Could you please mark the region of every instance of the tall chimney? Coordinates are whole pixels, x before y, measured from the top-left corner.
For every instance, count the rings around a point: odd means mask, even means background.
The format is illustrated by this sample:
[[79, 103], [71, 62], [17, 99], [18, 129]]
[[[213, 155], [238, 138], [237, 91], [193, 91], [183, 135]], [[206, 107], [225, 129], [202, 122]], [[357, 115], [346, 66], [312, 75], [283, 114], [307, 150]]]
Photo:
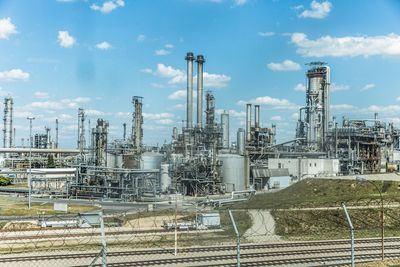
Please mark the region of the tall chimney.
[[254, 113], [255, 119], [255, 127], [257, 130], [260, 126], [260, 107], [259, 105], [255, 105], [255, 115]]
[[202, 122], [203, 104], [203, 64], [205, 61], [203, 55], [198, 55], [196, 60], [197, 64], [197, 127], [202, 128]]
[[193, 111], [193, 64], [194, 56], [192, 52], [188, 52], [185, 58], [187, 62], [187, 119], [187, 123], [186, 127], [188, 128], [192, 128], [193, 124], [193, 117], [192, 119]]
[[252, 104], [246, 104], [246, 141], [249, 142], [251, 141], [251, 112]]

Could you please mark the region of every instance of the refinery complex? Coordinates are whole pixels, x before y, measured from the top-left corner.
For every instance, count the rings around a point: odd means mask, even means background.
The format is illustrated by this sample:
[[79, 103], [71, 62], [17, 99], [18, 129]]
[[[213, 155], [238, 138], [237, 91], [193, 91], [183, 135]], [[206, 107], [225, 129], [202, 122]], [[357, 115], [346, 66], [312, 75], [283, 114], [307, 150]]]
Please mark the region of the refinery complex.
[[[208, 196], [243, 191], [265, 190], [274, 186], [272, 180], [279, 181], [279, 177], [290, 177], [291, 183], [309, 177], [329, 177], [359, 174], [371, 174], [398, 171], [400, 162], [399, 143], [400, 131], [390, 123], [383, 122], [376, 113], [373, 118], [358, 120], [345, 117], [337, 119], [330, 110], [330, 67], [325, 62], [312, 62], [308, 64], [305, 104], [300, 110], [295, 137], [280, 144], [276, 140], [276, 126], [261, 127], [262, 113], [269, 112], [251, 103], [245, 104], [246, 119], [245, 128], [235, 129], [236, 136], [230, 136], [230, 113], [226, 111], [216, 118], [216, 108], [223, 109], [211, 91], [203, 91], [203, 69], [206, 65], [205, 57], [188, 52], [185, 57], [187, 65], [187, 83], [186, 124], [181, 128], [171, 127], [171, 141], [160, 147], [148, 147], [143, 142], [143, 121], [142, 108], [146, 100], [139, 96], [132, 96], [132, 125], [124, 124], [119, 139], [112, 140], [108, 137], [109, 122], [99, 117], [91, 127], [83, 108], [77, 109], [77, 125], [76, 148], [60, 148], [58, 142], [58, 120], [54, 132], [47, 127], [43, 133], [33, 133], [25, 146], [16, 146], [13, 124], [13, 100], [10, 96], [4, 99], [4, 120], [2, 158], [2, 173], [18, 181], [31, 181], [32, 193], [36, 195], [54, 195], [67, 198], [114, 199], [125, 201], [135, 201], [177, 193], [190, 196]], [[1, 188], [1, 190], [24, 192], [24, 188]], [[196, 104], [193, 95], [194, 89], [197, 93]]]

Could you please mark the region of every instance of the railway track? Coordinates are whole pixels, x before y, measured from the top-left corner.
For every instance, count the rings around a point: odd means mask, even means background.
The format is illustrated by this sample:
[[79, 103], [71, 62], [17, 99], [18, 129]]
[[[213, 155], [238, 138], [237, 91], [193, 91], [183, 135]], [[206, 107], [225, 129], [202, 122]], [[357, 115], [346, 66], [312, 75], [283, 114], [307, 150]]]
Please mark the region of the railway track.
[[[255, 244], [246, 244], [241, 246], [242, 253], [241, 258], [244, 259], [249, 258], [272, 257], [299, 256], [303, 255], [320, 254], [346, 253], [350, 251], [349, 244], [349, 240], [330, 240], [326, 241], [289, 242], [281, 243]], [[158, 259], [154, 261], [140, 261], [140, 266], [162, 265], [166, 264], [181, 263], [181, 261], [191, 262], [191, 258], [196, 262], [206, 261], [211, 258], [217, 260], [230, 260], [235, 259], [236, 246], [213, 246], [209, 247], [200, 247], [182, 248], [178, 250], [178, 255], [182, 255], [208, 253], [214, 253], [212, 255], [193, 257], [181, 257]], [[30, 256], [4, 257], [0, 258], [0, 263], [33, 262], [39, 262], [54, 260], [83, 259], [91, 259], [96, 257], [97, 253], [83, 253], [71, 254], [36, 255]], [[127, 257], [160, 256], [171, 256], [173, 253], [173, 249], [143, 249], [141, 250], [110, 252], [106, 255], [111, 259]], [[361, 239], [356, 241], [356, 252], [378, 251], [380, 248], [380, 239]], [[397, 250], [400, 244], [393, 244], [400, 242], [400, 238], [387, 238], [385, 250]], [[215, 255], [215, 253], [232, 251], [234, 253], [219, 255]], [[252, 250], [266, 250], [262, 252], [244, 252]], [[278, 251], [273, 251], [273, 249], [283, 249]], [[338, 246], [348, 245], [347, 247], [338, 247]], [[114, 265], [117, 266], [129, 266], [127, 265]]]

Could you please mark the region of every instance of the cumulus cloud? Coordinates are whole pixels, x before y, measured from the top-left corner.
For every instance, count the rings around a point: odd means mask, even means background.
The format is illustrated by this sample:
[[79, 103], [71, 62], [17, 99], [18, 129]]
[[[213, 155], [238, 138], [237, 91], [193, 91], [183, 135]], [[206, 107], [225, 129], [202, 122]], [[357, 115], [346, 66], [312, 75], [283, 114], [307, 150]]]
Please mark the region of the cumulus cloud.
[[[332, 6], [332, 5], [329, 1], [319, 2], [315, 1], [317, 0], [313, 0], [310, 5], [310, 9], [307, 9], [303, 11], [299, 14], [299, 17], [303, 18], [307, 18], [322, 19], [328, 16], [331, 10]], [[303, 9], [303, 6], [298, 6], [298, 7], [294, 9]]]
[[[166, 64], [158, 63], [155, 71], [148, 68], [140, 70], [143, 72], [156, 75], [156, 76], [169, 79], [167, 83], [170, 85], [182, 84], [186, 82], [187, 77], [186, 76], [186, 72], [180, 69], [174, 68], [175, 67], [164, 65]], [[231, 79], [231, 77], [223, 74], [215, 74], [204, 72], [203, 75], [203, 81], [204, 87], [219, 88], [226, 87], [228, 83]], [[196, 80], [198, 76], [194, 76], [194, 80]]]
[[274, 98], [269, 96], [261, 96], [247, 101], [245, 101], [241, 100], [236, 103], [239, 105], [243, 105], [247, 103], [257, 104], [262, 105], [266, 105], [271, 107], [275, 109], [297, 109], [300, 107], [299, 106], [295, 104], [290, 102], [289, 100], [285, 99]]
[[71, 47], [76, 43], [76, 39], [72, 36], [70, 35], [68, 31], [58, 31], [58, 39], [59, 45], [65, 48], [67, 48]]
[[11, 22], [11, 18], [9, 17], [1, 19], [0, 20], [0, 39], [4, 39], [8, 40], [10, 35], [18, 33], [17, 32], [16, 29], [16, 26]]
[[101, 116], [105, 115], [105, 113], [101, 111], [93, 109], [85, 109], [85, 114], [89, 116]]
[[186, 90], [179, 90], [174, 92], [168, 96], [168, 99], [175, 100], [182, 99], [186, 98], [187, 92]]
[[273, 32], [258, 32], [258, 35], [264, 37], [270, 37], [275, 35], [275, 33]]
[[359, 90], [361, 91], [365, 91], [370, 90], [376, 87], [376, 85], [372, 83], [368, 83], [370, 84], [367, 84], [363, 87]]
[[30, 75], [30, 74], [20, 69], [10, 69], [12, 70], [0, 72], [0, 81], [18, 81], [16, 80], [26, 81], [29, 79]]
[[49, 98], [49, 94], [46, 92], [38, 91], [34, 93], [34, 95], [36, 98], [43, 99], [47, 99]]
[[330, 87], [330, 91], [333, 92], [342, 91], [349, 90], [350, 88], [350, 86], [348, 85], [338, 84], [332, 83]]
[[111, 44], [105, 41], [102, 42], [97, 44], [96, 43], [96, 47], [101, 50], [107, 50], [111, 48], [112, 48]]
[[291, 42], [297, 46], [297, 53], [306, 57], [325, 57], [329, 56], [334, 57], [351, 57], [362, 56], [366, 57], [378, 55], [383, 56], [396, 56], [400, 55], [400, 35], [392, 33], [387, 35], [371, 36], [356, 36], [334, 37], [327, 35], [314, 40], [310, 40], [305, 33], [293, 33], [291, 36]]
[[299, 118], [299, 113], [296, 112], [292, 114], [291, 117], [293, 120], [298, 120]]
[[273, 71], [296, 71], [301, 69], [301, 66], [297, 63], [291, 60], [284, 60], [283, 62], [279, 63], [274, 63], [272, 62], [268, 64], [267, 65], [268, 68]]
[[105, 2], [101, 5], [100, 6], [96, 4], [92, 4], [90, 8], [93, 10], [98, 11], [105, 14], [109, 13], [116, 9], [120, 7], [123, 7], [125, 4], [124, 0], [111, 0]]
[[166, 44], [165, 47], [166, 49], [170, 49], [174, 48], [174, 45], [170, 44]]
[[[78, 108], [80, 104], [86, 103], [90, 101], [91, 99], [87, 97], [78, 97], [74, 99], [70, 99], [66, 98], [59, 101], [47, 100], [49, 101], [36, 101], [31, 103], [28, 107], [32, 108], [41, 109], [45, 109], [49, 111], [59, 110], [66, 109], [74, 109]], [[84, 113], [87, 113], [86, 109]]]
[[173, 118], [174, 118], [174, 114], [170, 113], [166, 113], [165, 112], [161, 113], [143, 113], [143, 118], [147, 120], [151, 120], [153, 122], [157, 124], [166, 125], [174, 123]]
[[146, 37], [144, 34], [139, 34], [137, 37], [137, 42], [141, 42], [145, 41]]
[[294, 88], [293, 87], [294, 91], [302, 92], [306, 92], [306, 86], [304, 84], [300, 83], [298, 83]]
[[155, 51], [155, 55], [160, 56], [164, 56], [170, 54], [170, 51], [169, 51], [165, 49], [160, 49]]
[[356, 108], [355, 106], [347, 104], [335, 104], [337, 105], [332, 105], [329, 107], [333, 110], [339, 110], [337, 111], [346, 110], [352, 110]]

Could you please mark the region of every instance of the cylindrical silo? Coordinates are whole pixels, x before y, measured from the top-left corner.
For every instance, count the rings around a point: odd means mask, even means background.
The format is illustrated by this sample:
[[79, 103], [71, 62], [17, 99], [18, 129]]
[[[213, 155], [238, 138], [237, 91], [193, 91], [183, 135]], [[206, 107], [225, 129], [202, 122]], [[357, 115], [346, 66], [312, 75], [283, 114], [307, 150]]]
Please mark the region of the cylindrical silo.
[[239, 128], [237, 132], [237, 152], [238, 154], [243, 155], [245, 151], [245, 130], [243, 128]]
[[169, 187], [171, 184], [171, 177], [169, 175], [169, 164], [161, 164], [161, 191], [163, 192], [167, 192]]
[[226, 185], [227, 191], [237, 191], [245, 189], [245, 179], [246, 181], [245, 172], [245, 161], [244, 157], [236, 154], [221, 154], [217, 157], [222, 163], [221, 171], [222, 177], [222, 183]]

